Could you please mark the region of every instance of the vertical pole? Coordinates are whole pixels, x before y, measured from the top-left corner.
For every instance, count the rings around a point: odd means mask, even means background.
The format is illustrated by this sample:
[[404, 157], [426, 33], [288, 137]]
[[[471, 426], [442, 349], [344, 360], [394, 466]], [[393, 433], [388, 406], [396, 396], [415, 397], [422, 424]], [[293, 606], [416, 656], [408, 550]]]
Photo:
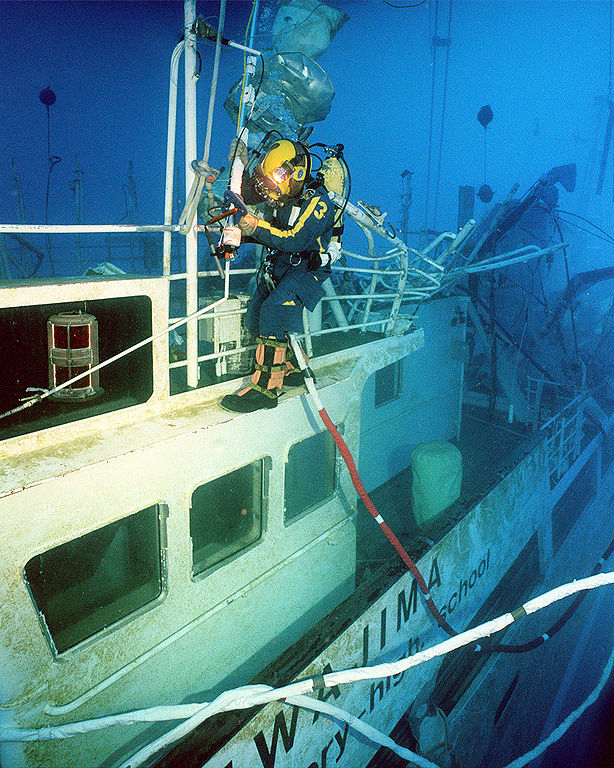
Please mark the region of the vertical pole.
[[[185, 163], [186, 201], [189, 195], [195, 175], [190, 163], [197, 157], [196, 134], [196, 49], [195, 34], [191, 31], [196, 17], [195, 0], [185, 0], [184, 9], [184, 29], [185, 49], [184, 53], [185, 87]], [[196, 217], [186, 236], [186, 316], [196, 312], [198, 308], [197, 245]], [[198, 359], [198, 320], [194, 319], [186, 324], [187, 380], [188, 387], [197, 388], [199, 378]]]
[[608, 107], [608, 119], [602, 152], [598, 179], [596, 193], [600, 195], [602, 193], [605, 174], [609, 150], [612, 143], [612, 136], [614, 124], [614, 104], [609, 100]]
[[[171, 60], [169, 92], [168, 126], [167, 131], [167, 152], [165, 186], [164, 224], [172, 224], [174, 188], [176, 121], [179, 61], [185, 45], [183, 39], [174, 49]], [[171, 275], [171, 231], [165, 231], [163, 237], [163, 275]]]
[[205, 143], [202, 160], [207, 164], [209, 160], [210, 147], [212, 131], [213, 113], [217, 88], [220, 52], [224, 26], [225, 22], [226, 0], [221, 0], [220, 7], [215, 51], [208, 112], [205, 140]]

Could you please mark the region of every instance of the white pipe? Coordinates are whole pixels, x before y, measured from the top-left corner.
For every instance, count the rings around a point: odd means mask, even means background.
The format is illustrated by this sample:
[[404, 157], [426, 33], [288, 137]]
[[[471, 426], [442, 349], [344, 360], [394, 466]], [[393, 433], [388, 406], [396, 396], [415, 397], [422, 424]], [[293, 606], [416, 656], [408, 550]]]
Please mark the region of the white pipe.
[[262, 51], [257, 50], [235, 42], [228, 40], [227, 45], [255, 56], [260, 56]]
[[[513, 256], [517, 251], [511, 252], [489, 260], [479, 262], [473, 266], [469, 267], [462, 267], [455, 269], [448, 273], [447, 278], [457, 279], [462, 275], [506, 267], [510, 265], [527, 261], [549, 254], [560, 248], [565, 247], [566, 243], [561, 243], [544, 249], [532, 251], [528, 251], [517, 256]], [[524, 251], [528, 249], [519, 249], [519, 251]]]
[[322, 297], [321, 301], [336, 300], [351, 300], [386, 299], [392, 299], [397, 295], [393, 288], [390, 293], [366, 293], [358, 294], [326, 295]]
[[[354, 259], [371, 262], [374, 261], [383, 261], [390, 260], [396, 257], [401, 250], [407, 250], [395, 247], [381, 256], [372, 257], [368, 257], [355, 253], [344, 248], [343, 247], [341, 253]], [[331, 269], [337, 269], [342, 268], [335, 264]]]
[[[365, 323], [322, 329], [312, 334], [303, 334], [308, 356], [312, 357], [313, 351], [309, 346], [309, 336], [313, 336], [317, 337], [334, 333], [358, 329], [364, 329]], [[199, 356], [198, 363], [230, 355], [234, 355], [243, 352], [255, 349], [255, 345], [251, 346], [234, 348], [228, 351], [211, 353]], [[367, 327], [384, 326], [389, 322], [388, 318], [377, 319], [366, 324]], [[183, 367], [187, 364], [185, 360], [179, 360], [169, 364], [169, 368], [176, 368]], [[219, 313], [231, 315], [236, 313]], [[221, 303], [220, 299], [217, 303]]]
[[[172, 707], [158, 707], [125, 714], [42, 729], [0, 729], [0, 741], [31, 741], [43, 739], [64, 738], [109, 726], [139, 721], [183, 719], [183, 723], [146, 746], [122, 764], [121, 768], [137, 768], [158, 751], [190, 733], [206, 719], [221, 712], [245, 709], [283, 699], [288, 703], [309, 708], [319, 707], [323, 703], [304, 695], [315, 692], [315, 678], [309, 678], [276, 689], [265, 685], [244, 686], [221, 694], [213, 702]], [[614, 584], [614, 572], [606, 572], [565, 584], [524, 603], [520, 608], [457, 635], [431, 648], [395, 662], [329, 673], [321, 676], [321, 682], [328, 688], [357, 681], [395, 676], [406, 670], [499, 631], [525, 616], [539, 611], [578, 592]], [[567, 718], [544, 744], [544, 748], [558, 738], [598, 695], [608, 678], [614, 661], [612, 654], [599, 684], [586, 702]], [[334, 716], [338, 716], [353, 727], [366, 735], [365, 724], [338, 709]], [[295, 337], [290, 337], [301, 369], [305, 370], [305, 362]], [[320, 411], [322, 407], [311, 377], [305, 379], [317, 407]], [[519, 768], [529, 762], [528, 753], [506, 768]], [[390, 742], [381, 740], [379, 732], [373, 729], [371, 739], [388, 747]]]
[[[333, 271], [354, 273], [375, 274], [390, 276], [400, 275], [403, 274], [401, 270], [379, 270], [364, 268], [356, 268], [333, 265], [331, 268]], [[374, 261], [377, 259], [364, 258], [365, 261]]]
[[332, 311], [339, 327], [347, 327], [349, 323], [342, 308], [334, 287], [329, 277], [324, 281], [323, 285], [326, 295], [323, 299], [329, 300]]
[[165, 224], [161, 225], [95, 224], [55, 225], [20, 224], [0, 224], [0, 232], [11, 233], [37, 234], [44, 233], [110, 233], [114, 232], [125, 233], [152, 232], [181, 232], [182, 228], [178, 225]]
[[[374, 261], [374, 267], [377, 266], [377, 254], [375, 250], [374, 239], [372, 232], [360, 222], [356, 222], [367, 239], [368, 247], [368, 254]], [[373, 298], [368, 298], [363, 313], [363, 322], [365, 325], [368, 321]], [[374, 294], [378, 279], [376, 274], [372, 273], [371, 283], [368, 290], [368, 294]]]
[[[207, 121], [205, 142], [201, 164], [205, 170], [209, 171], [209, 158], [212, 128], [214, 106], [217, 87], [222, 34], [225, 18], [225, 0], [221, 0], [219, 21], [212, 76]], [[202, 172], [194, 177], [189, 193], [186, 197], [186, 202], [179, 220], [179, 224], [184, 224], [188, 232], [194, 226], [197, 216], [197, 209], [205, 183], [205, 176]]]
[[[406, 249], [401, 252], [399, 256], [399, 261], [402, 273], [399, 279], [397, 286], [396, 294], [390, 313], [389, 324], [387, 328], [387, 333], [393, 333], [402, 302], [408, 277], [408, 253]], [[383, 279], [381, 282], [384, 283]]]
[[343, 209], [355, 222], [375, 232], [394, 245], [403, 248], [407, 248], [401, 239], [396, 236], [391, 235], [383, 226], [378, 224], [365, 213], [351, 203], [347, 201], [340, 195], [330, 190], [329, 196], [336, 206]]
[[[185, 181], [186, 199], [188, 198], [195, 176], [191, 163], [197, 157], [196, 122], [197, 116], [196, 107], [196, 44], [195, 35], [192, 30], [196, 17], [195, 0], [184, 0], [184, 36], [185, 42], [184, 57], [185, 119]], [[197, 232], [193, 225], [191, 230], [186, 233], [186, 314], [189, 318], [198, 310], [197, 245]], [[195, 320], [186, 323], [186, 332], [187, 385], [191, 388], [197, 388], [199, 379], [198, 352], [198, 326]]]
[[[168, 114], [166, 168], [165, 185], [164, 220], [165, 225], [172, 224], [173, 205], [176, 126], [177, 98], [179, 63], [186, 42], [182, 40], [174, 49], [171, 60], [169, 83], [169, 101]], [[163, 275], [169, 275], [171, 271], [171, 236], [170, 231], [165, 231], [163, 239]]]

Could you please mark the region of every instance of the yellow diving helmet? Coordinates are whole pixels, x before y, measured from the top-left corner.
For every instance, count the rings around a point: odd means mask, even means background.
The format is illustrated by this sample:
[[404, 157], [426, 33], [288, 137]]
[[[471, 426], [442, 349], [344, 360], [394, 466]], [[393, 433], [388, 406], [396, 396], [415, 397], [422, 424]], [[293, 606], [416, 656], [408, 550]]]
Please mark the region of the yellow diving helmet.
[[307, 148], [299, 142], [283, 139], [275, 142], [257, 164], [254, 174], [254, 184], [256, 192], [264, 199], [274, 206], [283, 204], [300, 196], [311, 172], [311, 157]]

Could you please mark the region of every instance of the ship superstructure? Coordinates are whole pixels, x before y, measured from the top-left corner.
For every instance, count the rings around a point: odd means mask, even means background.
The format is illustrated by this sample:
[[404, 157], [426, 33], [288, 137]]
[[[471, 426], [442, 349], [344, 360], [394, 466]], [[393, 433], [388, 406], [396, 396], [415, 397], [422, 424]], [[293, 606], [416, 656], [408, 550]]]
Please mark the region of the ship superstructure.
[[[333, 267], [320, 310], [305, 314], [301, 343], [309, 355], [318, 396], [377, 508], [374, 522], [346, 457], [318, 414], [318, 403], [304, 388], [285, 392], [275, 410], [233, 416], [218, 406], [222, 395], [235, 391], [248, 371], [253, 343], [240, 324], [261, 253], [233, 261], [217, 244], [223, 224], [196, 216], [220, 203], [219, 190], [232, 181], [197, 157], [195, 111], [186, 120], [187, 203], [178, 217], [172, 212], [178, 62], [185, 57], [185, 102], [194, 105], [197, 37], [229, 43], [197, 19], [193, 1], [185, 4], [185, 37], [172, 54], [165, 222], [153, 225], [0, 225], [0, 231], [26, 239], [31, 235], [106, 233], [110, 237], [154, 236], [162, 240], [162, 274], [119, 274], [108, 261], [81, 278], [8, 280], [0, 284], [0, 324], [4, 361], [0, 493], [2, 529], [1, 763], [11, 768], [50, 766], [308, 766], [393, 765], [390, 749], [377, 739], [388, 733], [432, 765], [500, 763], [544, 740], [563, 708], [563, 692], [535, 705], [522, 745], [511, 745], [511, 718], [519, 717], [535, 665], [554, 679], [568, 668], [567, 691], [580, 672], [564, 651], [579, 623], [599, 613], [587, 599], [545, 640], [541, 617], [513, 624], [505, 633], [407, 670], [339, 685], [326, 685], [328, 673], [407, 660], [446, 639], [442, 621], [460, 632], [504, 614], [545, 590], [607, 568], [613, 534], [608, 512], [614, 480], [614, 399], [606, 381], [594, 387], [581, 372], [544, 369], [543, 351], [497, 325], [479, 276], [554, 257], [566, 243], [514, 243], [514, 227], [568, 176], [559, 167], [543, 175], [521, 200], [510, 199], [477, 224], [471, 217], [449, 232], [427, 234], [412, 248], [391, 229], [377, 207], [331, 191], [331, 200], [366, 244]], [[206, 721], [203, 702], [247, 684], [275, 687], [313, 679], [313, 700], [353, 715], [356, 721], [280, 700]], [[425, 607], [419, 582], [379, 530], [384, 520], [422, 576], [439, 621]], [[274, 64], [295, 85], [299, 64], [284, 58]], [[315, 66], [308, 74], [325, 102], [327, 82]], [[543, 640], [522, 655], [506, 648], [535, 636]], [[246, 123], [259, 102], [246, 86]], [[602, 662], [605, 666], [613, 638], [604, 636]], [[129, 724], [115, 715], [138, 711]], [[269, 108], [275, 94], [263, 90]]]

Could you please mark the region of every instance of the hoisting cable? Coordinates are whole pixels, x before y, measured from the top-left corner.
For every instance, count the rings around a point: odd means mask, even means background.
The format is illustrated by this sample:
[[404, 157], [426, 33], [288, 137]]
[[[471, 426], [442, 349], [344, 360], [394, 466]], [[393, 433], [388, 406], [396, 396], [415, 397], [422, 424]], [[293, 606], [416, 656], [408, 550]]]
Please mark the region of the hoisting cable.
[[[610, 243], [614, 243], [614, 236], [598, 226], [588, 219], [572, 212], [558, 209], [556, 211], [556, 218], [564, 222], [569, 225], [574, 226], [582, 231], [586, 232], [599, 239], [603, 239]], [[575, 225], [571, 222], [561, 217], [561, 214], [568, 216], [572, 216], [588, 224], [603, 235], [606, 237], [601, 238], [593, 232], [585, 228]]]
[[[570, 296], [569, 308], [570, 312], [576, 362], [579, 366], [579, 355], [575, 316], [573, 305], [573, 296]], [[563, 247], [564, 264], [565, 268], [567, 287], [568, 292], [570, 289], [570, 275], [566, 247]], [[563, 237], [560, 225], [557, 219], [553, 218], [557, 228], [562, 243], [563, 241]]]
[[435, 229], [438, 209], [439, 190], [440, 186], [443, 145], [446, 111], [447, 91], [448, 87], [449, 67], [451, 40], [451, 24], [453, 0], [449, 0], [449, 7], [447, 33], [447, 37], [439, 44], [445, 44], [446, 48], [446, 53], [443, 86], [439, 143], [438, 152], [438, 158], [433, 216], [433, 229]]
[[290, 334], [289, 339], [300, 367], [304, 374], [306, 387], [315, 405], [319, 415], [331, 435], [341, 454], [348, 469], [353, 484], [365, 506], [416, 580], [421, 591], [424, 602], [439, 626], [451, 636], [458, 634], [446, 621], [437, 608], [430, 594], [425, 580], [417, 566], [396, 536], [379, 513], [366, 491], [359, 476], [355, 463], [347, 445], [330, 418], [319, 397], [316, 388], [313, 374], [306, 363], [305, 358], [299, 343], [294, 334]]
[[[434, 33], [431, 42], [432, 57], [431, 62], [431, 76], [430, 109], [429, 136], [427, 166], [425, 208], [424, 228], [428, 231], [429, 205], [429, 201], [431, 182], [431, 172], [433, 141], [434, 119], [435, 88], [436, 76], [436, 48], [433, 41], [437, 38], [438, 18], [439, 2], [436, 0], [434, 11]], [[432, 8], [429, 4], [429, 14]]]
[[[262, 685], [245, 686], [224, 692], [213, 701], [173, 706], [162, 706], [57, 726], [34, 729], [0, 728], [0, 742], [25, 742], [67, 738], [113, 726], [144, 722], [179, 720], [185, 721], [146, 746], [122, 764], [121, 768], [138, 768], [157, 752], [168, 747], [186, 735], [207, 719], [218, 713], [254, 707], [278, 701], [316, 711], [324, 712], [321, 706], [329, 703], [304, 695], [343, 684], [398, 675], [425, 662], [499, 631], [525, 616], [542, 610], [557, 601], [586, 590], [614, 584], [614, 572], [608, 572], [565, 584], [528, 601], [518, 608], [436, 645], [395, 662], [316, 675], [278, 688]], [[558, 739], [597, 698], [607, 681], [614, 665], [614, 653], [612, 653], [597, 686], [585, 701], [560, 724], [550, 736], [530, 752], [517, 759], [505, 768], [521, 768]], [[336, 708], [325, 713], [347, 723], [353, 732], [357, 731], [374, 742], [390, 748], [402, 757], [409, 754], [388, 737], [347, 712]], [[407, 756], [423, 768], [437, 768], [425, 759]]]

